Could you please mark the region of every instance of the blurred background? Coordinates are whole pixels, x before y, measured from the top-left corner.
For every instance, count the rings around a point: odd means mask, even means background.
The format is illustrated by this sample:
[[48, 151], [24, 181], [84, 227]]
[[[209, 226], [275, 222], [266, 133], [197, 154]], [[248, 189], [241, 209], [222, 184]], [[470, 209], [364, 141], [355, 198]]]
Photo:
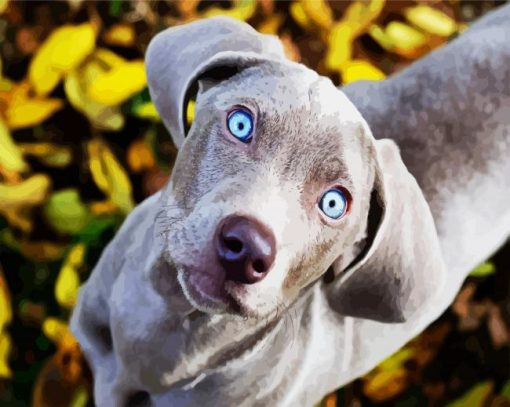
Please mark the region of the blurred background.
[[[374, 0], [354, 1], [299, 0], [290, 2], [267, 0], [211, 1], [149, 1], [117, 0], [96, 2], [75, 0], [29, 2], [0, 0], [0, 406], [91, 406], [91, 375], [67, 326], [80, 283], [86, 280], [103, 249], [132, 207], [163, 186], [169, 176], [176, 151], [151, 102], [146, 86], [143, 57], [150, 39], [161, 29], [196, 19], [222, 14], [246, 21], [261, 32], [279, 35], [289, 58], [304, 63], [340, 85], [362, 79], [381, 80], [460, 34], [474, 20], [504, 1], [469, 2], [461, 0], [419, 2]], [[363, 378], [330, 395], [320, 403], [324, 406], [510, 406], [510, 245], [473, 271], [451, 308], [426, 331]], [[190, 104], [188, 117], [192, 121], [194, 105]]]

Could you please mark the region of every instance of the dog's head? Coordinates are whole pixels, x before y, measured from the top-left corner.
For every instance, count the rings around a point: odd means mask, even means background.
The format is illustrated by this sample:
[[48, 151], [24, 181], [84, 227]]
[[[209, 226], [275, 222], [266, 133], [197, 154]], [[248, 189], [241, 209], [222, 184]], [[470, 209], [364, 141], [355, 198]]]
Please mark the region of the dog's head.
[[[284, 59], [281, 46], [275, 38], [259, 34], [245, 24], [224, 18], [214, 18], [166, 30], [154, 38], [147, 53], [147, 66], [150, 91], [162, 118], [180, 151], [169, 183], [162, 195], [162, 209], [158, 221], [167, 258], [177, 271], [180, 283], [189, 301], [198, 309], [209, 312], [229, 311], [251, 316], [265, 316], [291, 303], [302, 290], [328, 271], [334, 279], [330, 305], [344, 314], [386, 321], [401, 321], [418, 308], [437, 287], [442, 270], [442, 261], [430, 211], [414, 179], [407, 171], [394, 144], [388, 141], [376, 141], [359, 112], [332, 82], [301, 65]], [[196, 93], [195, 118], [190, 128], [186, 128], [185, 112], [189, 96]]]

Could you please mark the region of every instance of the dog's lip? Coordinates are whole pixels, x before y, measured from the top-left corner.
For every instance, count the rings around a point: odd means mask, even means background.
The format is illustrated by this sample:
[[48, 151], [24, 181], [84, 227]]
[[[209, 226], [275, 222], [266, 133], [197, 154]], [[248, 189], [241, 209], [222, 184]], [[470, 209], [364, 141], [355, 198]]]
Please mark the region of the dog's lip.
[[[200, 311], [209, 313], [219, 311], [230, 311], [236, 314], [245, 314], [245, 308], [243, 304], [242, 297], [246, 290], [243, 284], [231, 281], [224, 281], [224, 276], [216, 276], [210, 273], [206, 273], [195, 270], [187, 270], [181, 269], [178, 273], [182, 276], [179, 279], [185, 295], [189, 302]], [[200, 281], [208, 280], [213, 282], [218, 286], [215, 293], [207, 292], [204, 290]]]

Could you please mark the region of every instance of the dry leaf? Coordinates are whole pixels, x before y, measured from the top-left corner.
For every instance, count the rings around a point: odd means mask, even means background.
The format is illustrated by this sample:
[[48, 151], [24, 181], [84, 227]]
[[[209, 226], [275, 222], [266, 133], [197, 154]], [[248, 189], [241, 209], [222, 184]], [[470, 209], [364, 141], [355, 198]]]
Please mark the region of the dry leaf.
[[17, 99], [8, 106], [6, 113], [6, 118], [7, 124], [10, 129], [17, 129], [27, 127], [31, 127], [41, 123], [63, 107], [63, 102], [59, 99], [37, 99]]
[[184, 20], [188, 20], [196, 17], [197, 11], [197, 7], [200, 2], [200, 0], [177, 0], [175, 3], [176, 6], [181, 15], [184, 17]]
[[368, 3], [357, 1], [350, 4], [346, 10], [341, 20], [334, 24], [328, 37], [328, 50], [325, 62], [327, 68], [333, 70], [342, 70], [344, 66], [352, 57], [352, 48], [354, 40], [369, 29], [373, 22], [380, 14], [385, 4], [385, 0], [372, 0]]
[[118, 105], [146, 87], [147, 82], [145, 68], [143, 61], [133, 61], [114, 66], [111, 70], [97, 76], [95, 80], [91, 82], [88, 92], [90, 99], [98, 103], [108, 106]]
[[457, 24], [455, 20], [439, 10], [423, 4], [421, 4], [416, 6], [405, 9], [404, 14], [408, 21], [417, 27], [431, 34], [447, 37], [453, 34], [457, 31]]
[[259, 25], [256, 30], [260, 32], [261, 33], [266, 34], [277, 35], [279, 29], [284, 19], [283, 15], [279, 14], [272, 14], [266, 19], [261, 23]]
[[14, 142], [10, 134], [9, 130], [2, 120], [0, 118], [0, 167], [9, 171], [18, 172], [25, 171], [28, 167], [22, 156], [22, 152]]
[[37, 262], [43, 262], [54, 261], [62, 257], [64, 251], [66, 247], [65, 245], [48, 241], [32, 241], [24, 239], [20, 241], [20, 250], [23, 255], [27, 258]]
[[51, 167], [59, 167], [59, 168], [68, 166], [72, 160], [72, 152], [70, 148], [66, 146], [62, 146], [52, 143], [40, 142], [42, 143], [19, 143], [19, 149], [23, 154], [35, 157], [45, 164]]
[[310, 30], [314, 27], [312, 22], [305, 12], [303, 6], [301, 2], [293, 2], [289, 7], [290, 14], [295, 22], [302, 27], [306, 31]]
[[406, 51], [414, 50], [424, 46], [427, 42], [427, 36], [413, 27], [397, 21], [391, 21], [386, 27], [385, 32], [387, 36], [396, 48]]
[[55, 298], [60, 305], [65, 308], [71, 309], [75, 306], [80, 282], [78, 269], [83, 265], [85, 250], [85, 245], [81, 243], [72, 247], [63, 264], [55, 284]]
[[155, 167], [155, 162], [154, 157], [152, 151], [146, 143], [142, 140], [137, 140], [132, 143], [129, 147], [127, 153], [127, 160], [128, 164], [132, 171], [136, 173], [148, 169]]
[[489, 309], [488, 328], [491, 337], [494, 348], [498, 349], [507, 344], [509, 340], [509, 334], [506, 326], [503, 320], [500, 309], [495, 304]]
[[8, 289], [4, 278], [2, 269], [0, 264], [0, 378], [10, 378], [12, 374], [10, 367], [9, 369], [8, 361], [11, 345], [11, 341], [9, 336], [6, 331], [7, 325], [11, 322], [12, 316], [12, 311], [10, 298]]
[[229, 9], [225, 9], [215, 6], [209, 8], [199, 17], [203, 18], [207, 18], [220, 15], [229, 17], [243, 21], [245, 21], [252, 17], [256, 9], [257, 4], [255, 0], [233, 0], [233, 7]]
[[135, 41], [135, 31], [133, 26], [128, 24], [124, 24], [115, 24], [106, 31], [104, 35], [104, 40], [108, 45], [118, 46], [129, 47], [133, 45]]
[[404, 367], [389, 371], [379, 371], [373, 375], [370, 379], [364, 382], [363, 389], [365, 395], [375, 402], [384, 402], [394, 397], [402, 392], [408, 386], [408, 374]]
[[301, 0], [302, 9], [310, 21], [311, 21], [315, 24], [320, 28], [326, 31], [330, 29], [333, 23], [333, 13], [331, 9], [326, 0]]
[[362, 60], [351, 60], [343, 65], [341, 72], [342, 76], [342, 80], [343, 84], [347, 84], [353, 82], [361, 80], [381, 80], [386, 77], [384, 73], [376, 67], [371, 64], [370, 62]]
[[124, 118], [118, 106], [109, 106], [91, 99], [88, 92], [92, 84], [102, 75], [114, 68], [125, 63], [123, 59], [107, 49], [97, 49], [92, 56], [88, 58], [86, 62], [76, 70], [69, 74], [65, 80], [64, 87], [67, 96], [71, 104], [79, 111], [89, 118], [93, 125], [97, 128], [103, 130], [116, 131], [122, 129], [124, 122]]
[[53, 31], [39, 49], [31, 62], [29, 69], [29, 79], [38, 95], [45, 95], [52, 91], [65, 74], [77, 67], [93, 50], [95, 45], [95, 31], [93, 25], [89, 23], [78, 25], [65, 25]]
[[124, 170], [108, 147], [102, 142], [98, 140], [93, 140], [88, 143], [89, 165], [94, 181], [97, 185], [121, 211], [127, 214], [134, 206], [132, 195], [132, 188], [129, 178]]
[[50, 180], [48, 176], [44, 174], [36, 174], [18, 184], [12, 185], [0, 184], [0, 211], [22, 207], [29, 207], [42, 203], [45, 199], [50, 186]]

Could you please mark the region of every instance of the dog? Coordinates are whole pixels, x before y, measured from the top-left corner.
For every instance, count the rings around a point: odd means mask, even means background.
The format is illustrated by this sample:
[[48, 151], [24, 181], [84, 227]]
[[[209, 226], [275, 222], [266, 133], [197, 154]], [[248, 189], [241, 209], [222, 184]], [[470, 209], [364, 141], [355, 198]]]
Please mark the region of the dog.
[[[150, 94], [179, 151], [168, 185], [134, 209], [103, 253], [87, 282], [82, 286], [70, 325], [94, 373], [94, 399], [98, 406], [312, 405], [327, 393], [360, 376], [420, 332], [448, 307], [469, 271], [503, 244], [510, 234], [510, 6], [504, 6], [482, 18], [457, 39], [383, 82], [359, 82], [338, 90], [330, 80], [286, 58], [277, 38], [260, 34], [247, 25], [221, 16], [164, 30], [152, 40], [145, 56]], [[188, 129], [185, 115], [187, 103], [196, 94], [195, 119]]]

